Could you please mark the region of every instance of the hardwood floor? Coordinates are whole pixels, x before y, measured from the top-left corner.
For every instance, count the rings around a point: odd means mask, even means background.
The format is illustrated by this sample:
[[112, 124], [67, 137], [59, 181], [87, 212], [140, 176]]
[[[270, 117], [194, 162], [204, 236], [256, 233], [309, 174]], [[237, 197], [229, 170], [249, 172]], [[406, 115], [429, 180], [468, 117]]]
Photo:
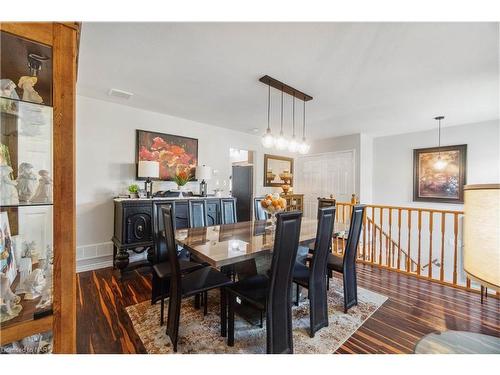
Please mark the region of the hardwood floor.
[[[338, 349], [337, 353], [412, 353], [415, 345], [422, 336], [435, 331], [452, 330], [462, 330], [487, 334], [500, 337], [500, 299], [488, 298], [481, 306], [479, 295], [421, 280], [393, 272], [378, 269], [365, 265], [358, 265], [358, 284], [362, 287], [385, 295], [390, 298], [365, 322], [358, 331]], [[77, 353], [145, 353], [145, 349], [133, 328], [124, 307], [150, 299], [151, 280], [147, 268], [128, 272], [121, 281], [111, 268], [78, 274], [77, 285], [78, 292], [77, 309]]]

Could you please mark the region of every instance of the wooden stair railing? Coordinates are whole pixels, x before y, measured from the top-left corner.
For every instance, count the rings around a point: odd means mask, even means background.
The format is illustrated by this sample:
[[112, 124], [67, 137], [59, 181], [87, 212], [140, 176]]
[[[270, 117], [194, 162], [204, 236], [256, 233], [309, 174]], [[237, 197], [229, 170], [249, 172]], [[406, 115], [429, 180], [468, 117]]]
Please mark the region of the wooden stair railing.
[[[461, 249], [462, 239], [462, 219], [464, 215], [463, 211], [444, 210], [425, 208], [378, 205], [367, 204], [366, 206], [360, 243], [358, 247], [358, 262], [414, 276], [423, 279], [479, 293], [480, 286], [468, 279], [460, 266], [462, 259]], [[347, 202], [336, 202], [336, 222], [343, 223], [349, 223], [353, 205]], [[341, 236], [334, 241], [333, 251], [341, 255], [345, 245], [345, 239]], [[493, 296], [500, 297], [498, 292]]]

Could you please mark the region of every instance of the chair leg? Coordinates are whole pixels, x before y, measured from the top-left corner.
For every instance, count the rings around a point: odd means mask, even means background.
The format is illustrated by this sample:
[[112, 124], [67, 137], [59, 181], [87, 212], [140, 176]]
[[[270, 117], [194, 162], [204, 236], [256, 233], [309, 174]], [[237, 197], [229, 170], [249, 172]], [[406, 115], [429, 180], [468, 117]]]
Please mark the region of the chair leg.
[[263, 312], [264, 311], [260, 310], [260, 328], [263, 328]]
[[196, 294], [194, 298], [194, 305], [195, 309], [200, 309], [200, 294]]
[[225, 287], [221, 287], [223, 288], [220, 288], [220, 305], [221, 309], [220, 313], [221, 321], [220, 323], [221, 327], [221, 336], [226, 338], [227, 334], [227, 300], [226, 291]]
[[160, 311], [160, 326], [163, 326], [164, 322], [164, 291], [163, 280], [160, 280], [160, 294], [161, 298]]
[[235, 297], [232, 293], [228, 293], [228, 330], [227, 332], [228, 338], [227, 340], [228, 346], [234, 346], [234, 311]]
[[300, 288], [299, 284], [296, 284], [296, 291], [295, 306], [299, 306], [299, 298]]
[[208, 298], [207, 291], [205, 291], [205, 293], [204, 291], [202, 295], [204, 306], [204, 316], [206, 316], [208, 311]]

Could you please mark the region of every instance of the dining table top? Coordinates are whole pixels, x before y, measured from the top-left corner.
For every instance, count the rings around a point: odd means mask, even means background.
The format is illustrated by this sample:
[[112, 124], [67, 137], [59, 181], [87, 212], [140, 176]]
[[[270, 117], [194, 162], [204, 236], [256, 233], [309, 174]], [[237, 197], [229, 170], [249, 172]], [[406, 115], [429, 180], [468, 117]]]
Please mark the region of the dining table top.
[[[274, 243], [274, 230], [270, 228], [268, 221], [248, 221], [231, 224], [224, 224], [207, 227], [180, 229], [176, 231], [176, 242], [188, 250], [201, 260], [206, 262], [212, 266], [217, 268], [227, 265], [254, 258], [267, 252], [272, 251]], [[317, 219], [303, 218], [301, 224], [301, 228], [299, 242], [304, 243], [314, 240], [316, 236], [317, 224]], [[335, 237], [344, 236], [348, 228], [348, 224], [342, 223], [334, 223], [334, 233]]]

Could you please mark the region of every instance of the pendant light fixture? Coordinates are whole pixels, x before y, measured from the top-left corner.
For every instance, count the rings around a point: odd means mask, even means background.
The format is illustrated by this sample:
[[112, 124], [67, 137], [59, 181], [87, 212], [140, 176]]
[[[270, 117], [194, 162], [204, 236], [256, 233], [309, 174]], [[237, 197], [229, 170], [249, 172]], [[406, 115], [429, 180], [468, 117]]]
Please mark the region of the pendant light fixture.
[[288, 147], [288, 142], [284, 135], [283, 128], [283, 116], [284, 94], [283, 89], [282, 87], [281, 94], [281, 124], [279, 137], [276, 140], [275, 145], [278, 150], [284, 150]]
[[303, 113], [303, 135], [302, 140], [299, 146], [298, 150], [300, 154], [306, 154], [308, 153], [310, 149], [310, 145], [307, 142], [305, 134], [305, 126], [306, 128], [305, 116], [306, 110], [305, 112], [306, 107], [306, 103], [304, 100]]
[[438, 116], [434, 118], [434, 119], [438, 121], [438, 158], [436, 162], [434, 164], [434, 169], [440, 171], [446, 168], [447, 164], [447, 162], [441, 158], [441, 122], [444, 118], [444, 116]]
[[270, 123], [270, 89], [271, 87], [269, 83], [268, 86], [268, 102], [267, 115], [268, 123], [267, 127], [266, 132], [262, 137], [261, 141], [263, 146], [266, 148], [270, 148], [274, 145], [275, 141], [273, 136], [271, 132]]
[[299, 142], [297, 142], [295, 131], [295, 91], [293, 96], [292, 117], [292, 138], [288, 144], [288, 150], [293, 153], [293, 152], [297, 152], [299, 148]]

